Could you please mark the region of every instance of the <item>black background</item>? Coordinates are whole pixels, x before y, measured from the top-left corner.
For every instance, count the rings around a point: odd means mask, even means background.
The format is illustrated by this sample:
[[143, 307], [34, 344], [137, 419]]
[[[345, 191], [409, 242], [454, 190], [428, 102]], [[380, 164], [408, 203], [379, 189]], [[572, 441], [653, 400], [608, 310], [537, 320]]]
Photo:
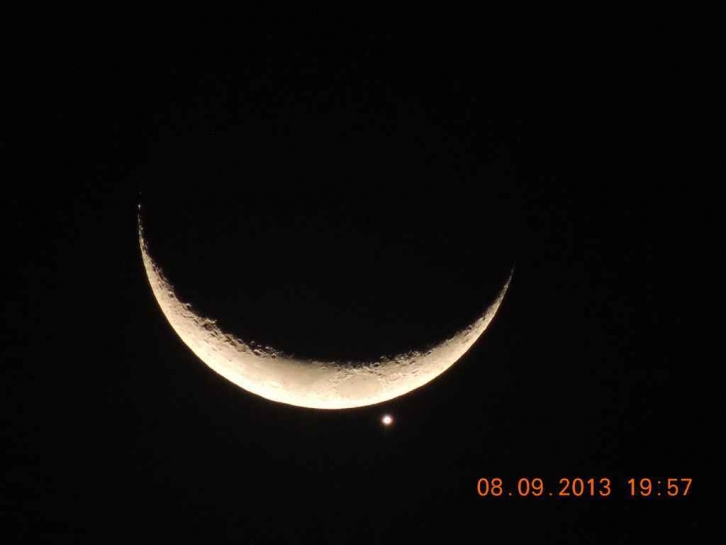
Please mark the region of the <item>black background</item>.
[[[5, 183], [5, 326], [3, 342], [3, 449], [8, 455], [0, 495], [3, 524], [16, 541], [44, 538], [98, 541], [159, 538], [260, 543], [375, 542], [492, 539], [605, 543], [699, 536], [702, 396], [692, 287], [699, 262], [692, 226], [701, 208], [699, 148], [691, 137], [696, 117], [683, 91], [683, 79], [700, 86], [700, 66], [679, 60], [678, 39], [623, 42], [585, 36], [545, 51], [540, 38], [485, 32], [337, 32], [331, 39], [261, 30], [232, 45], [182, 32], [159, 47], [140, 46], [133, 31], [103, 28], [104, 42], [73, 34], [18, 33], [7, 60], [0, 140]], [[487, 333], [455, 366], [422, 389], [378, 406], [345, 411], [315, 411], [277, 404], [249, 394], [216, 375], [191, 353], [168, 325], [151, 294], [141, 263], [136, 226], [139, 198], [153, 253], [184, 297], [231, 329], [300, 355], [360, 359], [435, 342], [468, 322], [486, 306], [515, 263], [511, 288]], [[560, 477], [611, 477], [614, 489], [611, 499], [481, 499], [475, 491], [478, 477], [542, 477], [552, 487]], [[631, 477], [693, 477], [691, 498], [627, 500], [625, 481]], [[396, 418], [390, 429], [379, 424], [384, 412]]]

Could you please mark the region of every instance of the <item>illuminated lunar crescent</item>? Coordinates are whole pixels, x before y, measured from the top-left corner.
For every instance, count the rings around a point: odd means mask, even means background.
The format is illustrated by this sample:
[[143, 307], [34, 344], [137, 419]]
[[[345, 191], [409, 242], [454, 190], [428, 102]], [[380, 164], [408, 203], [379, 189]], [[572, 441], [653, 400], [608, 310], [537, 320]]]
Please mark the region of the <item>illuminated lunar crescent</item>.
[[243, 389], [273, 401], [314, 409], [345, 409], [377, 404], [403, 395], [428, 383], [452, 366], [477, 340], [488, 326], [499, 308], [510, 283], [512, 272], [492, 303], [476, 321], [437, 345], [421, 351], [412, 351], [392, 356], [384, 356], [369, 362], [318, 361], [296, 358], [269, 347], [262, 347], [242, 340], [221, 330], [214, 320], [198, 315], [189, 304], [180, 301], [171, 285], [150, 255], [139, 216], [139, 242], [145, 270], [153, 293], [164, 315], [181, 340], [210, 368]]

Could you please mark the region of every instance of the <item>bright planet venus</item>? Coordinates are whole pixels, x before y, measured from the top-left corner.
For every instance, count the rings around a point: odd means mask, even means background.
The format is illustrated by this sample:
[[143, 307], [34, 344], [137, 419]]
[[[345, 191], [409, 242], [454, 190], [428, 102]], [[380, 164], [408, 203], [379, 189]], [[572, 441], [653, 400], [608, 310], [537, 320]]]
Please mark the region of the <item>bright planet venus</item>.
[[[384, 355], [366, 362], [328, 361], [298, 358], [270, 347], [257, 345], [220, 329], [213, 318], [199, 315], [190, 304], [180, 300], [171, 284], [152, 257], [144, 232], [139, 209], [138, 237], [144, 267], [153, 294], [162, 312], [175, 332], [194, 354], [213, 370], [241, 388], [270, 400], [296, 406], [318, 409], [346, 409], [377, 404], [399, 397], [428, 383], [443, 373], [465, 354], [491, 323], [507, 291], [513, 270], [495, 298], [475, 321], [435, 346], [407, 351], [394, 355]], [[384, 416], [383, 425], [391, 425], [392, 419], [387, 422]]]

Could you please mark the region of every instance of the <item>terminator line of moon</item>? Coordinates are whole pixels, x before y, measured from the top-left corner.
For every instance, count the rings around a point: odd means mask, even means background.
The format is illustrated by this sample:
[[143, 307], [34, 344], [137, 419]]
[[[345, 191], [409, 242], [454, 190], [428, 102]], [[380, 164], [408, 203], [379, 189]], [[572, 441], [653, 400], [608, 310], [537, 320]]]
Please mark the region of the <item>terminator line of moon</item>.
[[144, 233], [139, 209], [138, 237], [144, 267], [153, 294], [162, 312], [175, 332], [194, 354], [213, 370], [241, 388], [270, 400], [296, 406], [318, 409], [347, 409], [377, 404], [399, 397], [428, 383], [443, 373], [464, 355], [488, 327], [500, 306], [509, 286], [513, 271], [490, 305], [474, 322], [434, 346], [390, 356], [383, 356], [367, 362], [326, 361], [298, 358], [275, 349], [246, 341], [220, 329], [215, 320], [198, 314], [190, 304], [181, 301], [160, 267], [152, 258]]

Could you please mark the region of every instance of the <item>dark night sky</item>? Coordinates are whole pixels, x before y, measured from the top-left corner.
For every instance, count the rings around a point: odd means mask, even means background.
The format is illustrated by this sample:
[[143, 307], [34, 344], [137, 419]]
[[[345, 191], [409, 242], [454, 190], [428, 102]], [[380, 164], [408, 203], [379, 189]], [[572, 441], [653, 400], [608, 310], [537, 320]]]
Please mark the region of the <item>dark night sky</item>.
[[[702, 195], [683, 181], [683, 172], [698, 173], [696, 145], [684, 141], [694, 119], [685, 106], [672, 45], [635, 41], [623, 55], [605, 46], [544, 51], [526, 41], [392, 33], [336, 37], [336, 45], [262, 32], [237, 49], [214, 42], [201, 52], [193, 42], [151, 50], [121, 46], [96, 50], [77, 37], [59, 45], [30, 37], [6, 66], [0, 147], [5, 196], [3, 384], [2, 450], [8, 453], [0, 490], [2, 524], [14, 538], [102, 542], [146, 537], [256, 543], [464, 541], [468, 535], [516, 542], [615, 543], [675, 536], [692, 541], [701, 527], [699, 500], [703, 376], [698, 366], [690, 291], [697, 263], [690, 228]], [[315, 356], [362, 358], [437, 341], [478, 315], [516, 262], [511, 289], [489, 330], [453, 368], [420, 390], [376, 407], [325, 413], [277, 404], [247, 393], [213, 373], [187, 349], [162, 316], [146, 283], [135, 234], [140, 183], [152, 250], [182, 294], [230, 328], [297, 353]], [[560, 477], [611, 477], [615, 496], [608, 499], [482, 499], [475, 494], [478, 477], [508, 478], [540, 476], [554, 485]], [[631, 477], [694, 477], [692, 498], [625, 500], [625, 481]], [[378, 421], [383, 413], [394, 414], [396, 425], [385, 430]]]

